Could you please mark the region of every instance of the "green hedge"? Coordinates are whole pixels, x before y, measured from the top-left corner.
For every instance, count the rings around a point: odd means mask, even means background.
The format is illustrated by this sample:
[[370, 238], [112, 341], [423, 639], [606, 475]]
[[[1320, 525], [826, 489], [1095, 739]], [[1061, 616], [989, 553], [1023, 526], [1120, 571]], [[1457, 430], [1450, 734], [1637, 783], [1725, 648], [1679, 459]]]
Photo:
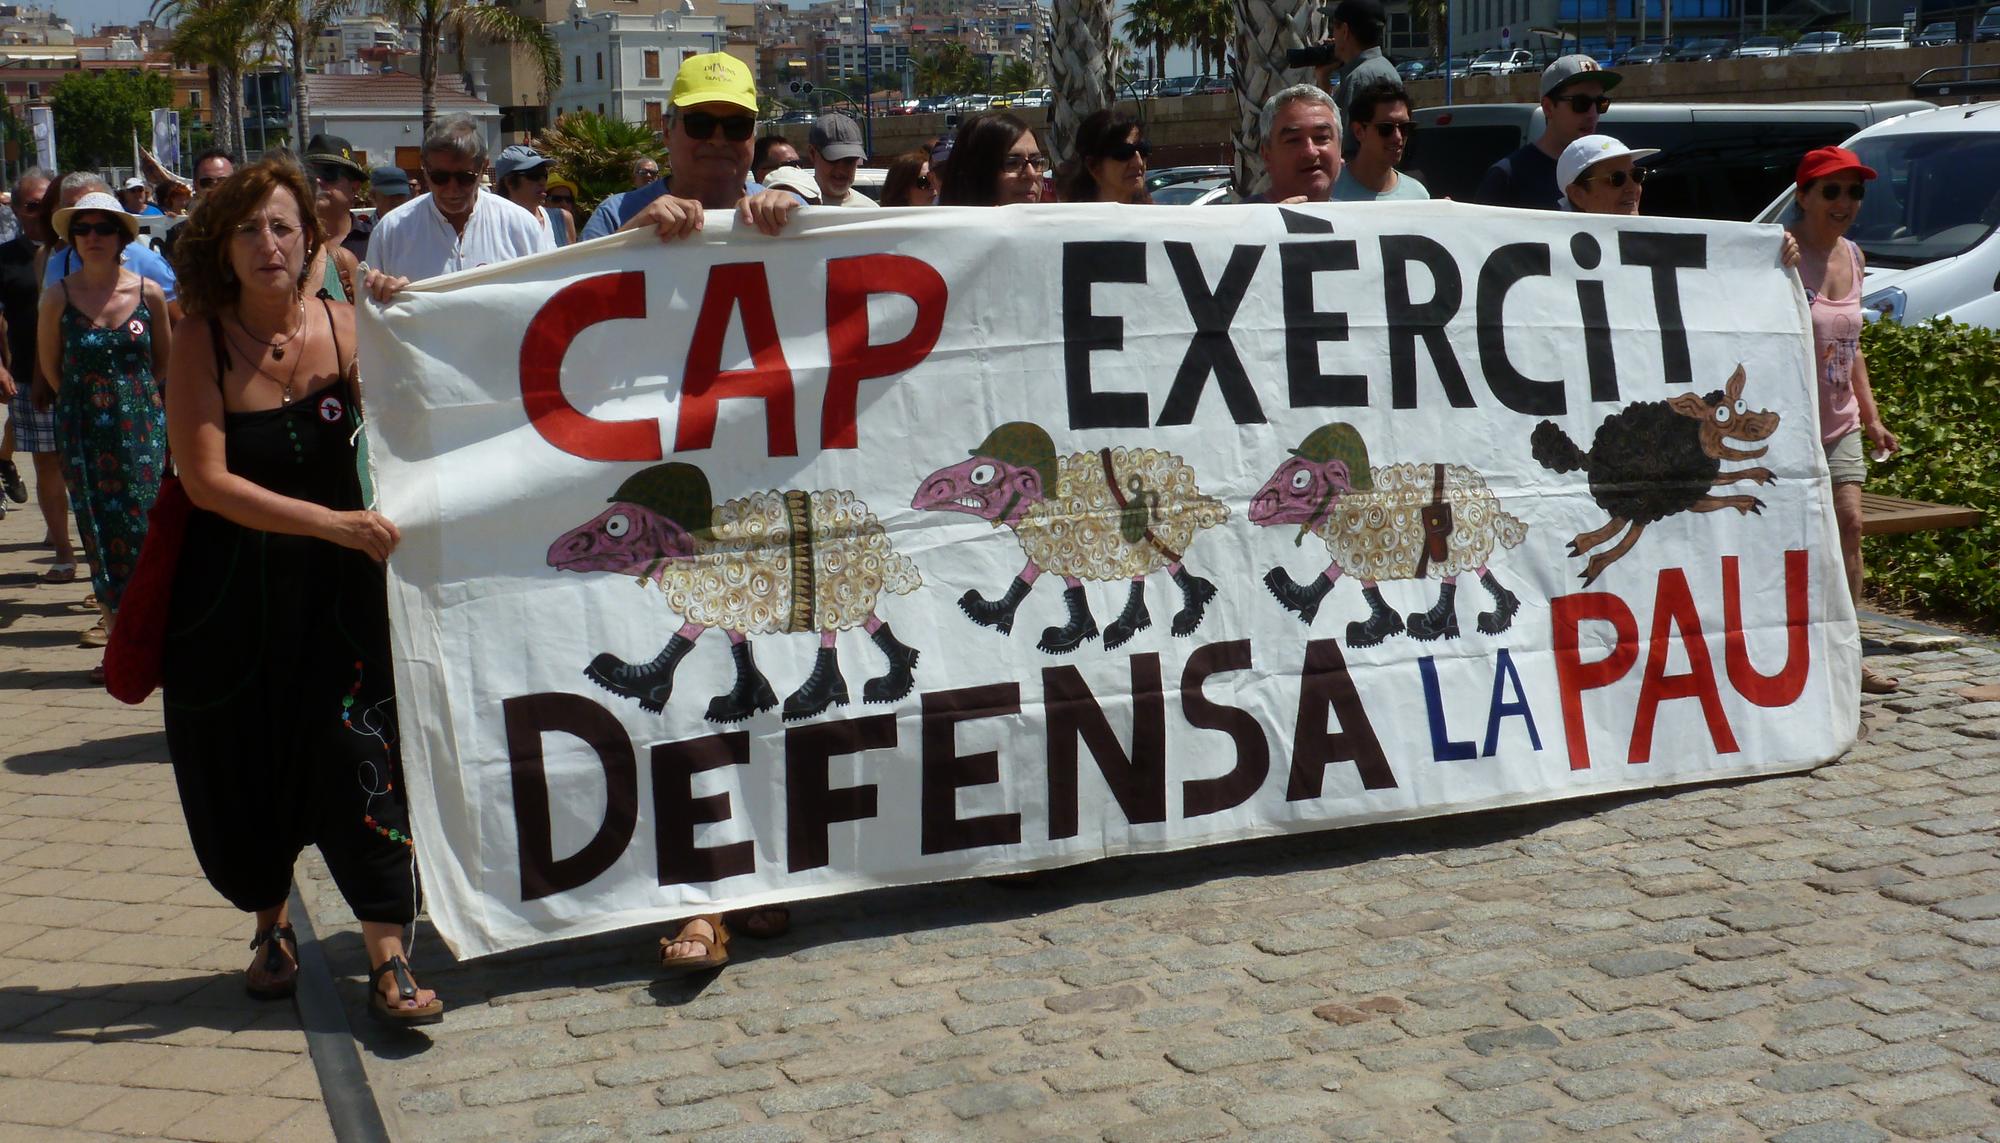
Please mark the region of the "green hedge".
[[1869, 489], [1894, 496], [1979, 508], [1987, 514], [1981, 527], [1868, 538], [1863, 547], [1870, 586], [1893, 605], [1967, 612], [1987, 620], [2000, 620], [2000, 572], [1996, 572], [1996, 556], [2000, 556], [2000, 333], [1988, 328], [1934, 321], [1906, 327], [1879, 321], [1867, 326], [1861, 339], [1874, 395], [1885, 422], [1901, 441], [1902, 453], [1887, 464], [1871, 466]]

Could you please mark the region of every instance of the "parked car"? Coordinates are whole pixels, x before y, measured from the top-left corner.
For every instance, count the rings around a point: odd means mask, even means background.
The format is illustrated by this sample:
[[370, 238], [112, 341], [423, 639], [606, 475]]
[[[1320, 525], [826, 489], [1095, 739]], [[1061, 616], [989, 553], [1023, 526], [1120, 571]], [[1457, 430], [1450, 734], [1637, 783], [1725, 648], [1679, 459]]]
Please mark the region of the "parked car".
[[1627, 50], [1619, 60], [1619, 66], [1626, 67], [1657, 64], [1668, 62], [1669, 58], [1666, 48], [1658, 45], [1640, 45]]
[[1045, 108], [1051, 105], [1052, 89], [1044, 87], [1040, 88], [1030, 89], [1019, 94], [1013, 105], [1018, 108]]
[[1231, 174], [1225, 173], [1169, 183], [1149, 192], [1154, 205], [1194, 205], [1214, 191], [1231, 185]]
[[1884, 26], [1870, 28], [1857, 40], [1852, 44], [1852, 50], [1891, 50], [1904, 49], [1910, 47], [1910, 38], [1908, 30], [1900, 26]]
[[1191, 93], [1204, 77], [1196, 76], [1182, 76], [1168, 78], [1161, 82], [1157, 95], [1163, 98], [1184, 96]]
[[1533, 54], [1524, 49], [1503, 49], [1488, 50], [1473, 58], [1468, 69], [1469, 75], [1508, 75], [1523, 71], [1534, 70], [1536, 66]]
[[816, 122], [817, 115], [813, 110], [801, 108], [788, 109], [775, 121], [780, 124], [804, 124], [809, 125]]
[[[1872, 125], [1843, 142], [1878, 173], [1847, 236], [1858, 244], [1867, 258], [1862, 301], [1865, 316], [1910, 323], [1936, 316], [1976, 325], [2000, 328], [2000, 296], [1994, 289], [2000, 274], [2000, 197], [2000, 101], [1926, 109]], [[1779, 193], [1755, 221], [1784, 223], [1797, 216], [1793, 194]]]
[[1928, 23], [1919, 33], [1913, 42], [1920, 47], [1948, 46], [1958, 43], [1956, 21], [1945, 20]]
[[1706, 62], [1727, 58], [1731, 52], [1728, 41], [1721, 39], [1701, 39], [1687, 42], [1671, 54], [1671, 62]]
[[1156, 202], [1160, 201], [1157, 196], [1162, 189], [1183, 183], [1206, 181], [1226, 180], [1232, 177], [1234, 171], [1230, 166], [1214, 165], [1194, 165], [1153, 169], [1148, 172], [1145, 179], [1146, 189]]
[[1406, 83], [1418, 80], [1440, 78], [1442, 74], [1435, 60], [1407, 59], [1396, 62], [1395, 67], [1400, 78]]
[[1772, 58], [1786, 55], [1786, 43], [1781, 37], [1771, 36], [1747, 37], [1733, 54], [1736, 58]]
[[2000, 40], [2000, 5], [1986, 9], [1974, 31], [1974, 42], [1982, 42]]
[[[1758, 104], [1684, 103], [1670, 105], [1618, 100], [1601, 119], [1601, 130], [1634, 148], [1659, 148], [1661, 153], [1643, 161], [1650, 174], [1641, 208], [1648, 215], [1744, 221], [1754, 217], [1783, 186], [1789, 185], [1800, 160], [1809, 149], [1839, 144], [1866, 126], [1933, 105], [1915, 99], [1884, 102], [1825, 102]], [[1540, 105], [1521, 103], [1419, 108], [1412, 115], [1420, 127], [1408, 142], [1403, 167], [1436, 196], [1468, 201], [1491, 163], [1541, 135], [1545, 125]]]
[[1806, 33], [1793, 43], [1789, 53], [1795, 55], [1808, 54], [1829, 54], [1843, 52], [1849, 50], [1849, 44], [1839, 32], [1824, 31]]

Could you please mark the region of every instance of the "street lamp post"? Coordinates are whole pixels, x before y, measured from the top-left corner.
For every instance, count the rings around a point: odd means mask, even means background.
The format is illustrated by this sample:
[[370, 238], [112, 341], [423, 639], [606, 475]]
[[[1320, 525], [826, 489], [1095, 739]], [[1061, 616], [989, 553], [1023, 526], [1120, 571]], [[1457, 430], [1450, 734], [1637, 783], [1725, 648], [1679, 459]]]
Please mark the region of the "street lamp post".
[[862, 65], [864, 84], [864, 145], [872, 157], [872, 72], [869, 56], [870, 32], [870, 20], [866, 0], [856, 0], [857, 7], [861, 14], [862, 32]]

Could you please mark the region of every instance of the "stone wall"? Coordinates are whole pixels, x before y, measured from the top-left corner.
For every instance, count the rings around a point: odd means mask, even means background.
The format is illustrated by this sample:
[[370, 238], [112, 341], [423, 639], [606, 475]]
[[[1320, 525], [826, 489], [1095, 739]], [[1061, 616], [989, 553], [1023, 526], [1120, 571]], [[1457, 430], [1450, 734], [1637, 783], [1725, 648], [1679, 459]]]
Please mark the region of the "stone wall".
[[[1629, 102], [1786, 102], [1806, 100], [1887, 100], [1911, 98], [1909, 83], [1929, 68], [1955, 66], [1965, 61], [1965, 48], [1956, 46], [1627, 68], [1616, 97]], [[1154, 148], [1153, 167], [1231, 162], [1236, 96], [1208, 95], [1146, 101], [1142, 117]], [[880, 162], [903, 150], [927, 144], [948, 130], [943, 115], [877, 117], [873, 151]], [[1532, 102], [1537, 98], [1538, 74], [1529, 73], [1505, 77], [1481, 77], [1454, 82], [1455, 103]], [[1419, 107], [1443, 103], [1443, 81], [1420, 81], [1410, 85], [1410, 93]], [[2000, 64], [2000, 42], [1974, 46], [1973, 63]], [[782, 129], [803, 150], [807, 128], [791, 124]], [[1047, 110], [1037, 109], [1026, 116], [1039, 127], [1046, 120]], [[1137, 115], [1141, 110], [1128, 101], [1120, 107]]]

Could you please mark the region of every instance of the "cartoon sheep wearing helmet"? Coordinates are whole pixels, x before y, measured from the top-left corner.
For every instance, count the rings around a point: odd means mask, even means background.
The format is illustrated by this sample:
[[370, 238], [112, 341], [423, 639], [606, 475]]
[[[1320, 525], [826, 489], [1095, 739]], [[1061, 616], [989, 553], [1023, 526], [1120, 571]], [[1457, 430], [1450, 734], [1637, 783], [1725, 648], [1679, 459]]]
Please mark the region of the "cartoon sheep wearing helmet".
[[1507, 631], [1518, 608], [1518, 598], [1495, 579], [1486, 564], [1497, 547], [1515, 548], [1527, 537], [1526, 524], [1504, 511], [1480, 473], [1463, 465], [1403, 463], [1372, 469], [1363, 436], [1348, 423], [1331, 423], [1311, 432], [1254, 496], [1248, 514], [1256, 526], [1297, 525], [1296, 545], [1310, 532], [1323, 539], [1333, 559], [1309, 586], [1295, 583], [1283, 567], [1271, 568], [1264, 580], [1273, 597], [1309, 625], [1334, 582], [1344, 573], [1359, 576], [1371, 612], [1365, 621], [1350, 622], [1345, 633], [1350, 647], [1371, 647], [1406, 629], [1404, 620], [1388, 608], [1376, 584], [1381, 580], [1436, 578], [1442, 580], [1437, 601], [1429, 611], [1408, 615], [1407, 631], [1418, 640], [1458, 637], [1454, 577], [1472, 570], [1495, 602], [1495, 610], [1480, 614], [1477, 628], [1488, 635]]
[[907, 596], [922, 585], [916, 565], [893, 548], [877, 517], [850, 491], [763, 491], [714, 505], [707, 477], [696, 465], [672, 462], [648, 467], [625, 480], [609, 499], [611, 507], [557, 539], [548, 550], [547, 564], [562, 571], [622, 573], [656, 583], [685, 622], [653, 660], [631, 664], [607, 653], [598, 655], [585, 670], [587, 678], [657, 714], [670, 699], [676, 667], [707, 627], [721, 627], [728, 635], [736, 672], [733, 688], [709, 702], [706, 717], [716, 723], [738, 723], [777, 704], [773, 690], [754, 662], [747, 635], [818, 632], [820, 645], [811, 675], [783, 704], [786, 720], [810, 718], [850, 698], [836, 655], [835, 634], [863, 626], [890, 663], [888, 672], [863, 684], [865, 703], [896, 702], [911, 693], [919, 652], [899, 642], [875, 611], [883, 592]]
[[1197, 629], [1216, 590], [1212, 582], [1186, 571], [1183, 555], [1201, 532], [1224, 523], [1230, 511], [1224, 503], [1199, 491], [1194, 470], [1176, 455], [1153, 449], [1108, 448], [1057, 456], [1049, 433], [1031, 422], [1011, 422], [995, 427], [964, 461], [935, 471], [920, 483], [912, 508], [967, 513], [1012, 530], [1028, 561], [1001, 598], [992, 601], [969, 589], [958, 604], [973, 622], [1010, 634], [1016, 611], [1040, 574], [1047, 571], [1064, 577], [1067, 623], [1044, 630], [1037, 648], [1049, 654], [1067, 653], [1098, 634], [1081, 581], [1130, 581], [1124, 610], [1102, 631], [1105, 649], [1116, 649], [1152, 624], [1144, 597], [1144, 581], [1150, 573], [1166, 568], [1181, 593], [1183, 605], [1171, 622], [1172, 635], [1183, 638]]

